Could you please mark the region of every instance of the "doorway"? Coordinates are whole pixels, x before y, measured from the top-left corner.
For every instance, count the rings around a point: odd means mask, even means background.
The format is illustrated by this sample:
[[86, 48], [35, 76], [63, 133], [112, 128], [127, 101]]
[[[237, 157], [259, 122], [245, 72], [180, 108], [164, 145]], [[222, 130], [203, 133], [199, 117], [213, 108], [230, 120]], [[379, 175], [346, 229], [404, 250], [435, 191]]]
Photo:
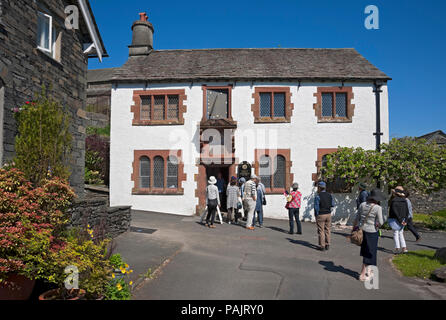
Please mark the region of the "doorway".
[[[221, 165], [209, 165], [204, 167], [206, 167], [206, 184], [207, 182], [211, 176], [214, 176], [217, 180], [217, 187], [224, 192], [220, 193], [221, 196], [220, 198], [221, 206], [221, 211], [226, 212], [227, 212], [226, 199], [226, 189], [230, 179], [230, 175], [229, 170], [230, 166], [226, 165], [227, 166]], [[221, 179], [224, 181], [219, 181]]]

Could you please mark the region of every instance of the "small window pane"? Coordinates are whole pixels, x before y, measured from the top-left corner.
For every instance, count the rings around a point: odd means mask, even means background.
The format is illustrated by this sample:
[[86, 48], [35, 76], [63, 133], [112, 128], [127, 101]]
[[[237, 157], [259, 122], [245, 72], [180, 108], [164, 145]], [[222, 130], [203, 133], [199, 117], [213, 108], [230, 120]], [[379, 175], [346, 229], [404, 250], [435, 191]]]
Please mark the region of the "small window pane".
[[167, 168], [168, 173], [167, 176], [167, 187], [170, 188], [178, 188], [178, 161], [176, 157], [174, 156], [169, 156]]
[[151, 97], [149, 96], [144, 96], [146, 97], [141, 97], [141, 104], [140, 119], [143, 120], [150, 120], [151, 108]]
[[271, 117], [271, 93], [260, 93], [260, 117]]
[[285, 117], [285, 93], [274, 93], [274, 117]]
[[164, 158], [158, 156], [154, 158], [154, 167], [153, 172], [154, 170], [153, 183], [154, 183], [153, 187], [156, 188], [164, 188]]
[[179, 96], [177, 95], [169, 95], [168, 98], [168, 113], [167, 118], [170, 119], [178, 119], [178, 112]]
[[332, 93], [322, 93], [322, 116], [325, 117], [332, 117], [333, 103], [333, 97]]
[[345, 93], [336, 93], [336, 117], [347, 117], [347, 94]]
[[45, 49], [49, 51], [51, 50], [50, 45], [50, 40], [51, 24], [50, 17], [39, 12], [38, 15], [38, 21], [37, 42], [39, 47]]
[[165, 118], [165, 96], [154, 96], [154, 116], [153, 114], [154, 120], [164, 120]]
[[265, 188], [271, 188], [271, 161], [269, 156], [263, 155], [264, 156], [260, 157], [259, 164], [259, 174], [261, 181], [265, 186]]
[[284, 157], [280, 155], [276, 157], [275, 165], [274, 182], [274, 188], [285, 188], [286, 180], [286, 161]]
[[150, 159], [146, 157], [141, 157], [140, 160], [140, 188], [150, 188]]

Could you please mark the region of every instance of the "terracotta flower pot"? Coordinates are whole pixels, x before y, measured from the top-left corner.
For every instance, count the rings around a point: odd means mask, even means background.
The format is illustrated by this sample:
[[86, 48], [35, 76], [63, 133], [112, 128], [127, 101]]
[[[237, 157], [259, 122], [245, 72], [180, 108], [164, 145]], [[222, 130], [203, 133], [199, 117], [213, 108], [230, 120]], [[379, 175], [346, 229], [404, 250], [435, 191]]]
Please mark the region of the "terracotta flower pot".
[[28, 300], [33, 290], [35, 284], [35, 280], [28, 279], [24, 276], [15, 274], [11, 274], [6, 280], [0, 283], [0, 300]]
[[69, 297], [65, 299], [63, 295], [64, 295], [62, 290], [64, 290], [65, 289], [56, 289], [50, 290], [45, 292], [39, 296], [39, 300], [82, 300], [86, 294], [85, 290], [81, 289], [73, 289], [73, 294]]

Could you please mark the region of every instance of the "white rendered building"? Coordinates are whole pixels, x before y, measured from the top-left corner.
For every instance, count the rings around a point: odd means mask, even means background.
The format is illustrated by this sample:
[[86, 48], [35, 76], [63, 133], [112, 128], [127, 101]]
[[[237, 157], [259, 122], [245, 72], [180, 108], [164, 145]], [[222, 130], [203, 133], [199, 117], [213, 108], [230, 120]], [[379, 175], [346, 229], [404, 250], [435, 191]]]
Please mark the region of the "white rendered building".
[[[131, 205], [133, 209], [193, 216], [205, 207], [205, 189], [209, 175], [220, 175], [227, 183], [231, 176], [239, 176], [253, 172], [260, 176], [267, 189], [264, 217], [288, 219], [283, 191], [298, 181], [303, 196], [301, 218], [313, 220], [313, 202], [323, 156], [335, 151], [339, 146], [375, 149], [378, 138], [387, 143], [389, 139], [387, 75], [372, 65], [354, 49], [221, 49], [185, 50], [152, 50], [153, 27], [142, 13], [141, 19], [133, 24], [133, 41], [128, 62], [115, 70], [112, 77], [111, 107], [110, 206]], [[333, 220], [345, 224], [355, 210], [356, 189], [349, 193], [341, 193], [332, 185], [337, 205]]]

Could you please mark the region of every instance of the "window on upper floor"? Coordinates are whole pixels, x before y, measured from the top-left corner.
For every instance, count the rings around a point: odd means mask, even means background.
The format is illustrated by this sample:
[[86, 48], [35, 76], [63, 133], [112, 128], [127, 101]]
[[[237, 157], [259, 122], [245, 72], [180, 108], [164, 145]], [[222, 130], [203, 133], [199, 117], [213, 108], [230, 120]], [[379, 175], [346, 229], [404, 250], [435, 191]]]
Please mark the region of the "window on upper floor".
[[251, 108], [254, 114], [255, 122], [257, 123], [280, 122], [290, 122], [292, 111], [294, 107], [291, 101], [291, 93], [289, 87], [256, 87], [253, 95], [254, 103]]
[[317, 97], [317, 101], [314, 107], [318, 122], [351, 122], [353, 115], [355, 106], [351, 103], [353, 96], [352, 87], [319, 87], [315, 96]]
[[55, 24], [51, 15], [42, 12], [38, 12], [37, 37], [37, 48], [39, 49], [57, 61], [61, 62], [61, 54], [62, 32], [59, 31]]
[[229, 88], [207, 88], [206, 93], [206, 115], [207, 119], [216, 120], [221, 119], [225, 119], [229, 118], [229, 105], [230, 101], [229, 96]]
[[183, 115], [186, 109], [182, 102], [186, 99], [184, 92], [184, 90], [167, 90], [156, 90], [134, 91], [134, 104], [131, 109], [134, 114], [133, 125], [170, 125], [183, 124], [184, 120]]

